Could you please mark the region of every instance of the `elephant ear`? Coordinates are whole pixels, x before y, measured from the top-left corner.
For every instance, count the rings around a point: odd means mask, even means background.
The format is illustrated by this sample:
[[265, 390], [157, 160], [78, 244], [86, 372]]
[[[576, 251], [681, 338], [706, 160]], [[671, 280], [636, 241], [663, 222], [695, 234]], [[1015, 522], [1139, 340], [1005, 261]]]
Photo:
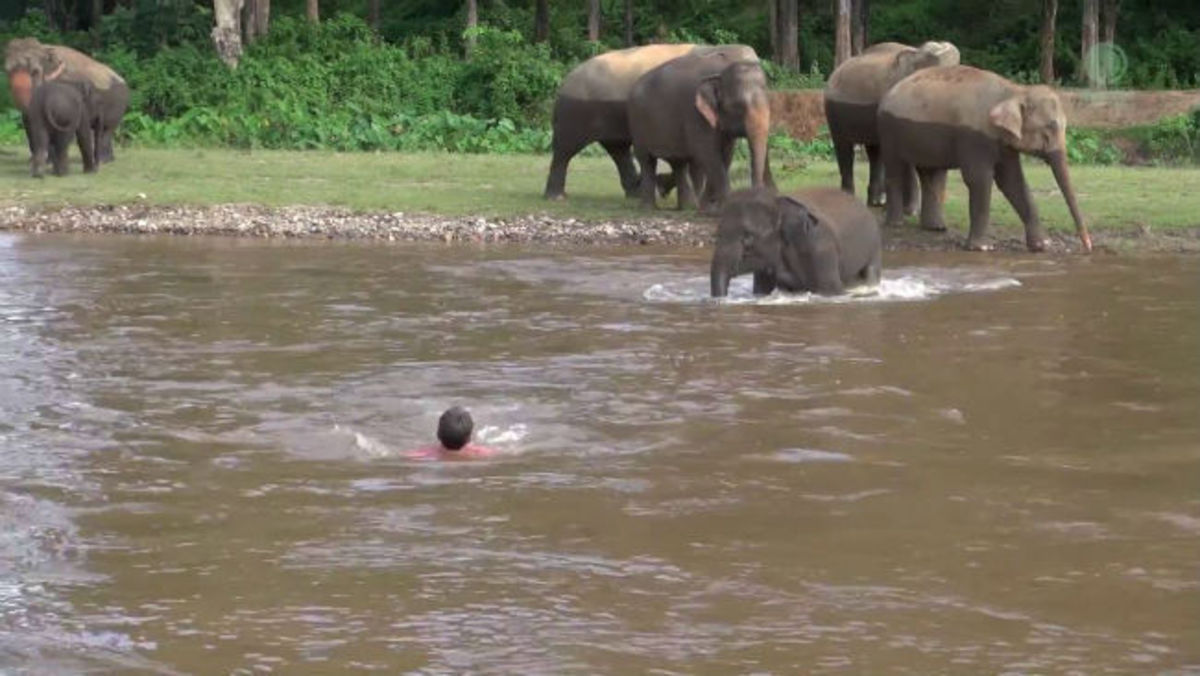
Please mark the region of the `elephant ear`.
[[811, 228], [816, 226], [816, 220], [808, 209], [801, 203], [790, 197], [781, 197], [777, 199], [778, 209], [778, 216], [777, 225], [784, 240], [793, 245], [801, 244], [805, 239], [805, 235]]
[[995, 105], [989, 112], [989, 120], [992, 125], [1001, 130], [1010, 142], [1015, 143], [1020, 142], [1023, 124], [1023, 116], [1021, 102], [1017, 97], [1011, 97]]
[[718, 123], [718, 108], [719, 104], [718, 77], [711, 77], [702, 81], [696, 91], [695, 98], [695, 106], [709, 125], [715, 129]]

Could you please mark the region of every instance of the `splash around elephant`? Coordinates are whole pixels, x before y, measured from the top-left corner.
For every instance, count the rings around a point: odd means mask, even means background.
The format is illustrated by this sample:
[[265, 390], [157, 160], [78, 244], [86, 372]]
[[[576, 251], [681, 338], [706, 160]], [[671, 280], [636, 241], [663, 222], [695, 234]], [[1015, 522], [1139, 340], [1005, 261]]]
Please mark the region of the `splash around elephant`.
[[[960, 52], [952, 43], [930, 41], [917, 48], [894, 42], [878, 43], [842, 63], [831, 74], [824, 92], [824, 103], [827, 121], [839, 168], [842, 189], [854, 195], [854, 149], [856, 144], [865, 146], [869, 163], [868, 205], [877, 206], [883, 203], [883, 175], [879, 152], [879, 139], [877, 125], [877, 111], [880, 100], [897, 82], [919, 70], [931, 67], [957, 65], [960, 59]], [[915, 210], [915, 181], [910, 181], [906, 207]]]
[[882, 99], [878, 113], [882, 156], [887, 174], [887, 225], [900, 225], [903, 220], [899, 202], [904, 187], [899, 179], [913, 166], [920, 176], [922, 194], [921, 227], [933, 230], [945, 230], [942, 200], [947, 169], [960, 169], [970, 195], [970, 229], [966, 248], [973, 250], [987, 249], [985, 239], [990, 219], [991, 183], [995, 181], [1024, 224], [1027, 248], [1036, 252], [1045, 248], [1045, 234], [1022, 169], [1020, 153], [1030, 154], [1047, 162], [1070, 211], [1084, 250], [1091, 251], [1091, 240], [1072, 185], [1066, 155], [1066, 118], [1058, 96], [1050, 87], [1018, 85], [994, 73], [963, 65], [922, 70], [896, 84]]
[[72, 139], [77, 140], [82, 157], [85, 172], [93, 172], [97, 170], [96, 139], [93, 124], [95, 113], [95, 95], [90, 83], [84, 82], [73, 83], [55, 80], [45, 82], [34, 89], [26, 113], [26, 129], [32, 153], [31, 164], [31, 175], [40, 179], [48, 156], [52, 164], [55, 175], [61, 176], [68, 173], [68, 150]]
[[127, 109], [129, 101], [129, 90], [124, 80], [108, 66], [66, 46], [43, 44], [35, 38], [12, 39], [6, 46], [4, 66], [13, 98], [28, 125], [28, 110], [34, 90], [44, 82], [59, 80], [70, 83], [86, 83], [93, 89], [95, 100], [94, 131], [96, 135], [97, 158], [99, 162], [113, 161], [113, 136]]
[[641, 168], [640, 198], [645, 206], [653, 207], [657, 159], [665, 160], [672, 166], [680, 209], [696, 201], [688, 175], [689, 165], [705, 178], [701, 207], [719, 204], [729, 189], [728, 169], [734, 143], [739, 136], [749, 139], [753, 186], [760, 186], [770, 182], [767, 148], [770, 114], [766, 77], [758, 61], [738, 60], [735, 55], [717, 52], [681, 57], [652, 70], [638, 80], [630, 94], [628, 112], [635, 153]]
[[722, 208], [710, 273], [711, 296], [726, 297], [731, 277], [753, 272], [755, 296], [768, 294], [777, 288], [790, 292], [812, 292], [824, 295], [837, 295], [854, 286], [878, 284], [881, 273], [881, 236], [875, 216], [858, 198], [834, 188], [814, 188], [782, 197], [770, 189], [752, 189], [732, 194]]
[[728, 53], [740, 60], [758, 60], [753, 48], [741, 45], [705, 46], [690, 44], [656, 44], [612, 51], [592, 57], [572, 70], [563, 80], [556, 99], [552, 119], [552, 158], [544, 194], [546, 199], [562, 199], [565, 195], [566, 173], [571, 159], [590, 143], [599, 142], [612, 158], [627, 196], [635, 195], [640, 180], [630, 152], [631, 138], [626, 110], [629, 94], [637, 80], [647, 72], [673, 59], [690, 54]]

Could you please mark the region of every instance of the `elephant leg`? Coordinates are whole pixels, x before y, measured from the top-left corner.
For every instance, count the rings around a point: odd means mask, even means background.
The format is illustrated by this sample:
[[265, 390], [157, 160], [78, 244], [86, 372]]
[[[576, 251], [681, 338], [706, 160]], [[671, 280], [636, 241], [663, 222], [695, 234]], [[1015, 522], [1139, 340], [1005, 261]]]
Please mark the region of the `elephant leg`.
[[669, 162], [672, 170], [672, 174], [676, 177], [677, 203], [677, 209], [682, 211], [686, 208], [696, 208], [696, 198], [692, 188], [691, 182], [688, 176], [689, 164], [687, 161], [674, 160]]
[[49, 134], [45, 124], [39, 124], [29, 120], [26, 125], [28, 139], [31, 152], [30, 164], [32, 177], [41, 178], [47, 161], [51, 142]]
[[910, 164], [903, 176], [904, 196], [903, 208], [905, 216], [912, 216], [918, 213], [920, 206], [920, 184], [915, 167]]
[[1024, 225], [1027, 247], [1031, 251], [1043, 251], [1045, 247], [1046, 233], [1040, 222], [1037, 210], [1023, 173], [1020, 157], [1016, 152], [1006, 152], [998, 164], [995, 179], [996, 184], [1014, 209]]
[[961, 172], [968, 189], [969, 197], [970, 225], [966, 248], [973, 251], [981, 251], [990, 249], [985, 240], [990, 220], [990, 212], [991, 190], [994, 173], [993, 165], [968, 164], [964, 163]]
[[640, 183], [638, 173], [634, 165], [630, 148], [632, 144], [625, 142], [601, 142], [603, 146], [614, 163], [620, 176], [620, 181], [627, 197], [635, 197]]
[[759, 272], [755, 271], [753, 275], [753, 294], [756, 296], [763, 296], [771, 294], [776, 289], [776, 280], [773, 274], [766, 272]]
[[567, 168], [572, 158], [586, 146], [587, 142], [576, 141], [568, 143], [560, 141], [559, 137], [555, 137], [552, 144], [553, 154], [543, 198], [550, 200], [557, 200], [565, 198], [565, 181]]
[[897, 227], [903, 225], [904, 219], [903, 208], [905, 187], [904, 182], [904, 177], [911, 169], [908, 165], [898, 158], [890, 157], [885, 152], [884, 157], [884, 174], [886, 190], [885, 213], [884, 225], [888, 227]]
[[27, 138], [27, 143], [29, 147], [31, 159], [35, 152], [34, 136], [31, 130], [31, 124], [30, 119], [27, 113], [22, 113], [22, 120], [23, 128], [25, 129]]
[[653, 209], [656, 205], [655, 192], [657, 159], [649, 153], [635, 149], [636, 156], [641, 172], [639, 195], [641, 204], [644, 208]]
[[693, 162], [698, 163], [701, 170], [705, 177], [705, 197], [701, 205], [701, 210], [715, 210], [724, 199], [729, 190], [729, 177], [723, 161], [722, 152], [723, 148], [720, 141], [715, 141], [710, 144], [704, 144], [704, 149], [693, 154]]
[[854, 161], [854, 144], [844, 141], [835, 141], [834, 146], [835, 154], [841, 179], [841, 189], [846, 192], [852, 195], [855, 193], [854, 173], [853, 169]]
[[919, 169], [918, 173], [921, 187], [921, 205], [920, 224], [923, 229], [934, 231], [945, 231], [947, 227], [944, 218], [944, 206], [942, 200], [945, 188], [947, 175], [946, 170], [936, 169]]
[[691, 181], [693, 191], [699, 201], [703, 201], [706, 190], [706, 183], [705, 176], [701, 167], [698, 163], [689, 161], [688, 166], [688, 174]]
[[876, 286], [880, 283], [882, 266], [881, 263], [881, 251], [876, 250], [871, 261], [861, 274], [861, 278], [867, 286]]
[[72, 138], [70, 132], [62, 132], [56, 131], [52, 133], [51, 148], [51, 160], [54, 174], [58, 176], [63, 176], [69, 173], [69, 159], [68, 155], [70, 142]]
[[867, 205], [872, 206], [881, 206], [884, 202], [883, 196], [884, 186], [883, 168], [880, 156], [880, 150], [877, 144], [865, 145], [869, 163], [869, 180], [867, 194]]
[[98, 167], [99, 159], [97, 155], [97, 149], [96, 132], [90, 125], [80, 125], [76, 135], [76, 139], [82, 157], [84, 170], [85, 173], [91, 173], [97, 171]]
[[113, 139], [116, 129], [102, 126], [96, 133], [96, 155], [97, 163], [109, 163], [115, 160], [113, 149]]

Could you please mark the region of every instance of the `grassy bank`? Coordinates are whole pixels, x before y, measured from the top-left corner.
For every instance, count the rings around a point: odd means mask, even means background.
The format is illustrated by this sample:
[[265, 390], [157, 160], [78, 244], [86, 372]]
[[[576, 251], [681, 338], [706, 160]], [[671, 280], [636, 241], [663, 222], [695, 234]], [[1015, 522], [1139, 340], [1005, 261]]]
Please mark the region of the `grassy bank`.
[[[24, 147], [0, 147], [0, 206], [104, 205], [134, 203], [196, 205], [250, 203], [271, 206], [298, 205], [332, 205], [367, 211], [395, 211], [497, 217], [537, 214], [584, 220], [617, 220], [645, 215], [635, 202], [622, 199], [614, 170], [607, 157], [579, 157], [573, 162], [568, 178], [568, 200], [548, 203], [541, 198], [549, 158], [526, 155], [478, 155], [205, 150], [118, 149], [118, 161], [95, 175], [82, 175], [76, 158], [68, 178], [30, 179]], [[1200, 168], [1140, 168], [1083, 166], [1074, 168], [1074, 178], [1082, 206], [1094, 230], [1124, 230], [1133, 227], [1169, 230], [1200, 229]], [[1026, 169], [1044, 220], [1051, 229], [1072, 230], [1069, 215], [1047, 168], [1036, 160], [1026, 160]], [[808, 165], [775, 167], [780, 187], [786, 190], [811, 185], [837, 185], [837, 172], [833, 162], [819, 161]], [[947, 214], [951, 225], [965, 229], [968, 196], [956, 175], [949, 183]], [[1001, 232], [1020, 223], [998, 191], [993, 192], [993, 220]], [[746, 168], [735, 166], [735, 183], [745, 184]], [[655, 215], [671, 216], [664, 203]], [[860, 181], [865, 181], [865, 163], [859, 163]]]

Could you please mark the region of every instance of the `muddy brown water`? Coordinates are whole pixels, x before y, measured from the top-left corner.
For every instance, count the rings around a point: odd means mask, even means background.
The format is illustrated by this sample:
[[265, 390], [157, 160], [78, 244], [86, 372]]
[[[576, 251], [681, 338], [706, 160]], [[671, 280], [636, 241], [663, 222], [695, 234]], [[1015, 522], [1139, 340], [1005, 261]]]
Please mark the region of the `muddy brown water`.
[[[389, 673], [793, 673], [1198, 672], [1200, 666], [1200, 258], [893, 254], [879, 292], [844, 302], [780, 299], [708, 303], [703, 250], [574, 250], [4, 235], [0, 240], [0, 667], [5, 673], [330, 673], [373, 668]], [[412, 463], [397, 453], [428, 441], [440, 409], [466, 403], [497, 460], [472, 463]]]

